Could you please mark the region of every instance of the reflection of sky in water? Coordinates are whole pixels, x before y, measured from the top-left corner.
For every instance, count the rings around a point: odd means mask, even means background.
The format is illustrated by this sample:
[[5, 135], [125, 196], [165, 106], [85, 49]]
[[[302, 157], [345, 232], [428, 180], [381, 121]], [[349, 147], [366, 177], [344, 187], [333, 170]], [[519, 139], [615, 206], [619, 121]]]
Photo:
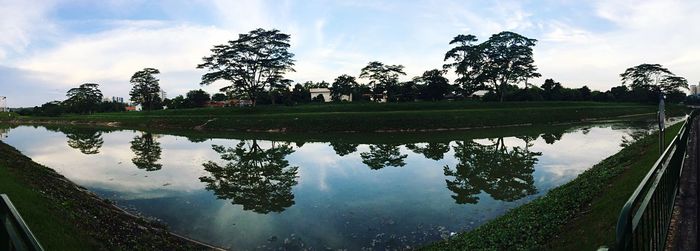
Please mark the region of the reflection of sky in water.
[[[408, 154], [403, 167], [388, 166], [378, 170], [372, 170], [362, 162], [360, 153], [369, 151], [369, 145], [359, 145], [356, 152], [341, 157], [326, 143], [306, 143], [301, 147], [291, 144], [295, 151], [286, 158], [291, 166], [298, 166], [298, 184], [292, 187], [295, 204], [280, 213], [261, 214], [245, 210], [239, 205], [233, 205], [226, 200], [218, 200], [198, 178], [209, 174], [201, 164], [209, 161], [224, 163], [212, 148], [212, 144], [235, 147], [239, 140], [214, 139], [195, 144], [183, 137], [164, 135], [153, 136], [162, 149], [161, 159], [162, 169], [154, 172], [137, 169], [131, 161], [134, 156], [129, 143], [141, 132], [125, 131], [102, 133], [103, 144], [99, 154], [87, 155], [67, 146], [65, 134], [32, 127], [21, 127], [11, 130], [5, 141], [40, 163], [53, 168], [73, 181], [94, 191], [124, 207], [164, 221], [175, 231], [193, 238], [225, 247], [248, 249], [259, 247], [278, 247], [286, 242], [289, 249], [302, 242], [307, 246], [358, 249], [362, 247], [395, 247], [415, 246], [439, 239], [440, 235], [467, 230], [543, 194], [550, 189], [570, 180], [587, 168], [619, 150], [621, 139], [630, 131], [624, 127], [596, 126], [583, 130], [570, 130], [552, 144], [547, 144], [542, 136], [530, 141], [528, 147], [522, 138], [508, 137], [503, 139], [506, 148], [520, 147], [541, 153], [534, 167], [534, 185], [538, 193], [510, 202], [495, 200], [487, 193], [480, 191], [478, 204], [457, 204], [452, 197], [454, 193], [446, 188], [446, 181], [454, 178], [444, 176], [443, 167], [455, 168], [459, 160], [455, 158], [454, 141], [443, 159], [436, 161], [410, 151], [406, 146], [399, 146], [401, 154]], [[263, 149], [271, 148], [272, 143], [268, 141], [258, 141]], [[476, 139], [475, 143], [486, 144], [496, 140]]]

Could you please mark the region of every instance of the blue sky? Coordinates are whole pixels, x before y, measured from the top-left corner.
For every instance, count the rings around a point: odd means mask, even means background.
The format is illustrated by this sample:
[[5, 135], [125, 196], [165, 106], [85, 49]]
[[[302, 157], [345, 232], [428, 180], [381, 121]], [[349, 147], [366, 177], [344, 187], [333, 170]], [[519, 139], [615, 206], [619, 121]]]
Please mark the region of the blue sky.
[[[444, 54], [450, 47], [448, 43], [457, 34], [473, 34], [483, 40], [492, 34], [507, 30], [540, 40], [535, 48], [535, 60], [543, 77], [532, 81], [539, 85], [547, 78], [553, 78], [569, 87], [589, 86], [593, 89], [606, 90], [619, 83], [619, 74], [629, 67], [642, 63], [659, 63], [693, 83], [699, 80], [700, 55], [696, 44], [700, 39], [700, 27], [694, 25], [700, 12], [700, 2], [696, 1], [470, 1], [448, 0], [403, 1], [349, 1], [312, 0], [230, 1], [179, 0], [167, 1], [111, 0], [102, 1], [64, 0], [55, 1], [0, 0], [0, 96], [7, 96], [10, 106], [35, 106], [53, 100], [63, 100], [67, 89], [85, 82], [100, 83], [105, 95], [127, 97], [130, 88], [129, 79], [134, 72], [145, 67], [154, 67], [161, 70], [161, 86], [171, 97], [199, 87], [199, 80], [204, 71], [194, 68], [213, 45], [223, 43], [255, 28], [277, 28], [292, 36], [292, 52], [296, 54], [296, 72], [287, 75], [296, 82], [330, 80], [341, 74], [359, 75], [360, 69], [370, 61], [405, 65], [408, 79], [427, 70], [442, 67]], [[227, 83], [202, 87], [213, 93]]]

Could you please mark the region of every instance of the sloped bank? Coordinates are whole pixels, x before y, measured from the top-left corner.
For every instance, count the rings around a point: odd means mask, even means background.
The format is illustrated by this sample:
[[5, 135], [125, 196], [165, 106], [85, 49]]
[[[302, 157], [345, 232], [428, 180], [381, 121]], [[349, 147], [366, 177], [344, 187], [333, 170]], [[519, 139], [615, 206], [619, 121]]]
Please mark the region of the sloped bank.
[[[634, 175], [629, 172], [644, 173], [651, 167], [658, 156], [658, 134], [654, 133], [629, 145], [617, 153], [603, 160], [568, 183], [549, 191], [546, 195], [517, 208], [511, 210], [504, 215], [493, 220], [471, 231], [456, 236], [447, 240], [434, 243], [422, 248], [424, 250], [529, 250], [552, 249], [551, 243], [567, 237], [568, 233], [563, 232], [571, 229], [571, 224], [578, 219], [590, 214], [591, 203], [600, 197], [614, 195], [623, 198], [622, 203], [632, 193], [636, 186], [626, 186], [621, 189], [612, 183], [617, 182], [620, 177]], [[589, 226], [606, 225], [614, 226], [617, 215], [622, 205], [618, 207], [608, 207], [604, 211], [595, 213], [606, 217], [596, 217], [586, 222], [579, 222], [575, 228], [589, 228]], [[591, 250], [597, 248], [597, 245], [609, 245], [608, 240], [613, 237], [606, 227], [606, 232], [600, 235], [595, 240], [588, 240], [595, 246], [583, 247], [575, 243], [558, 243], [569, 245], [579, 250]], [[667, 141], [671, 140], [681, 127], [680, 123], [673, 126], [667, 130]], [[575, 237], [570, 241], [575, 241], [580, 238]], [[634, 176], [629, 183], [634, 183]]]
[[12, 147], [0, 141], [0, 185], [0, 193], [7, 193], [25, 219], [31, 229], [47, 250], [211, 250], [216, 248], [170, 233], [165, 227], [132, 215], [124, 211], [75, 184], [53, 170], [34, 162]]

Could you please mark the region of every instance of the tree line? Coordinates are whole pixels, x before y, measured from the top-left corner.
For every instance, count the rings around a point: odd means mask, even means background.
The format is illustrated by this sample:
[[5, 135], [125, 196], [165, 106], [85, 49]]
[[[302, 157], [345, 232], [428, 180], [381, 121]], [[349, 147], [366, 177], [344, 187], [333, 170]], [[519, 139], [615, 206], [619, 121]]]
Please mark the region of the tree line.
[[[329, 88], [332, 101], [341, 101], [343, 96], [352, 96], [352, 102], [382, 101], [387, 102], [437, 101], [447, 99], [480, 99], [486, 101], [545, 101], [550, 100], [577, 101], [653, 102], [663, 95], [671, 102], [679, 102], [685, 100], [685, 93], [680, 89], [688, 87], [687, 80], [658, 64], [642, 64], [626, 69], [621, 75], [621, 84], [606, 91], [595, 91], [585, 86], [578, 88], [567, 88], [550, 78], [539, 86], [530, 83], [532, 79], [542, 77], [537, 71], [532, 50], [538, 41], [513, 32], [506, 31], [495, 34], [481, 43], [474, 34], [457, 35], [448, 43], [453, 47], [445, 53], [443, 67], [425, 71], [422, 75], [414, 77], [407, 81], [400, 81], [400, 76], [405, 76], [404, 66], [372, 61], [362, 68], [357, 77], [344, 73], [329, 83], [324, 81], [300, 83], [285, 78], [285, 74], [294, 71], [294, 54], [290, 52], [290, 36], [278, 30], [256, 29], [222, 45], [215, 45], [196, 68], [208, 70], [202, 75], [200, 85], [209, 85], [218, 81], [226, 81], [228, 85], [212, 96], [200, 89], [169, 99], [163, 99], [157, 75], [160, 71], [154, 68], [145, 68], [135, 73], [131, 78], [130, 100], [145, 110], [161, 109], [164, 105], [173, 109], [203, 107], [207, 102], [234, 99], [250, 100], [253, 106], [260, 104], [282, 104], [289, 105], [325, 101], [323, 96], [311, 97], [310, 88]], [[51, 115], [64, 112], [79, 113], [83, 114], [97, 112], [124, 110], [124, 106], [101, 103], [102, 95], [96, 83], [86, 83], [69, 90], [65, 101], [48, 103], [29, 111], [41, 115]], [[457, 77], [452, 83], [444, 76], [451, 70]]]

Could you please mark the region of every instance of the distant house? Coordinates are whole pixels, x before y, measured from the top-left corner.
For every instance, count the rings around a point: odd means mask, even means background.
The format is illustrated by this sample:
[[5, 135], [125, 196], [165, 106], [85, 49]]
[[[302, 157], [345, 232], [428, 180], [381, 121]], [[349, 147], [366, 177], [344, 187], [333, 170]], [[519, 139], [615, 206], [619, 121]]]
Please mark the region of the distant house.
[[140, 105], [128, 105], [130, 106], [126, 106], [126, 111], [140, 111], [142, 110], [142, 106]]
[[[309, 89], [310, 95], [312, 100], [318, 96], [318, 95], [322, 95], [323, 99], [324, 97], [324, 102], [331, 102], [332, 100], [331, 92], [329, 88], [311, 88]], [[341, 95], [340, 98], [341, 101], [352, 101], [352, 95]]]
[[220, 108], [228, 106], [228, 102], [224, 101], [209, 101], [206, 106], [209, 107], [216, 108]]
[[251, 100], [241, 99], [230, 99], [232, 100], [220, 101], [209, 101], [206, 106], [209, 107], [219, 108], [226, 107], [237, 107], [252, 106], [252, 102]]

